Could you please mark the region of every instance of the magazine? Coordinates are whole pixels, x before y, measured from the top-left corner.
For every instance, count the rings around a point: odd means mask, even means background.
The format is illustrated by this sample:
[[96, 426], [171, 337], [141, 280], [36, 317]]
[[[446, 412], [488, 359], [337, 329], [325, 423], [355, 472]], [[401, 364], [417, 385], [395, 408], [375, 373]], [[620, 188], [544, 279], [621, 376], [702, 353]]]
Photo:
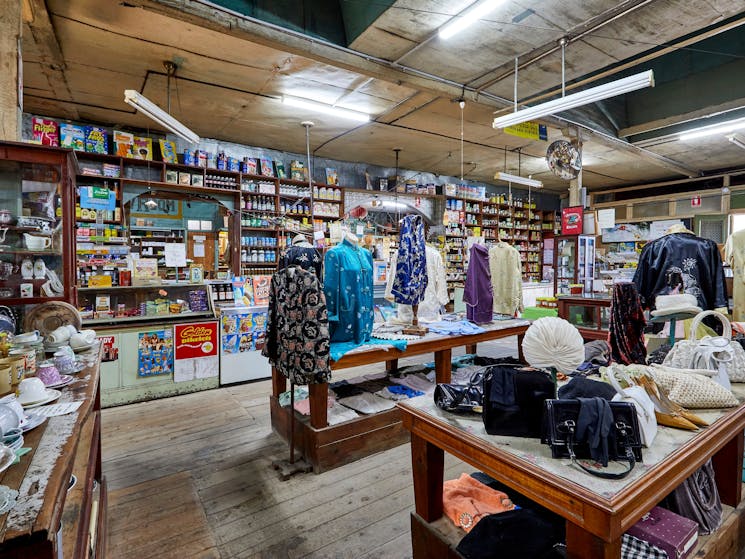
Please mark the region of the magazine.
[[121, 157], [131, 158], [133, 157], [134, 135], [131, 133], [115, 130], [113, 132], [114, 155]]

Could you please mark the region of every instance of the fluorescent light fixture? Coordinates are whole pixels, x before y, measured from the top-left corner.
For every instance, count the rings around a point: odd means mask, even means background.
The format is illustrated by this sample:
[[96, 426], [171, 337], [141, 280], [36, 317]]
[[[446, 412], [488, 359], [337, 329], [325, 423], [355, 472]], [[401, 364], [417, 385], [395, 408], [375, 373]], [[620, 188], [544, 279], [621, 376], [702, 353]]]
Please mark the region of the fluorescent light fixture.
[[366, 113], [337, 107], [327, 104], [303, 98], [282, 95], [282, 103], [299, 108], [331, 115], [336, 117], [349, 119], [361, 122], [366, 122], [370, 121], [370, 115]]
[[721, 124], [706, 126], [696, 129], [680, 135], [679, 140], [684, 141], [695, 139], [712, 135], [724, 134], [745, 128], [745, 119], [738, 119]]
[[654, 86], [654, 75], [652, 69], [634, 75], [588, 89], [511, 113], [494, 119], [492, 128], [503, 128], [557, 113], [598, 101], [648, 87]]
[[520, 176], [502, 172], [498, 172], [495, 177], [506, 182], [520, 184], [531, 187], [536, 188], [542, 188], [543, 184], [541, 181], [529, 178], [525, 178]]
[[453, 18], [438, 31], [439, 38], [446, 40], [468, 27], [496, 8], [504, 0], [482, 0], [474, 3], [461, 14]]
[[146, 116], [188, 142], [195, 143], [199, 143], [200, 137], [194, 132], [135, 90], [128, 89], [124, 91], [124, 101]]
[[745, 137], [736, 133], [733, 133], [726, 136], [729, 141], [739, 147], [745, 150]]

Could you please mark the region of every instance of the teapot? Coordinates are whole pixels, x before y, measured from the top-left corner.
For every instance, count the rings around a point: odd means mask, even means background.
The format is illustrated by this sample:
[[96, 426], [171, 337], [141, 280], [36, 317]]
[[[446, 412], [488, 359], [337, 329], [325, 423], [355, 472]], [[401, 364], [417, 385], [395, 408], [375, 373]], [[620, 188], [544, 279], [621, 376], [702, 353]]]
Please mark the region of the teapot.
[[24, 239], [26, 246], [29, 250], [43, 250], [49, 248], [51, 245], [51, 238], [47, 236], [43, 236], [35, 235], [28, 233], [24, 233]]

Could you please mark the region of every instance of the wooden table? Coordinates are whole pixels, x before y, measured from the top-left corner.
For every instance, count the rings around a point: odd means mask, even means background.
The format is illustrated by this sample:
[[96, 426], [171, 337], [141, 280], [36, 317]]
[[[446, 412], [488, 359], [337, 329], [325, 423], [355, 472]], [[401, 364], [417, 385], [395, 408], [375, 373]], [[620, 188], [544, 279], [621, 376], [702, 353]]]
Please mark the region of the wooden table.
[[[435, 559], [457, 556], [433, 527], [442, 516], [443, 473], [444, 451], [450, 453], [566, 519], [567, 549], [569, 558], [619, 559], [622, 534], [707, 460], [712, 457], [722, 503], [736, 507], [740, 503], [743, 456], [743, 430], [745, 426], [745, 405], [723, 412], [707, 412], [700, 414], [711, 423], [710, 427], [694, 433], [662, 427], [652, 448], [644, 450], [644, 460], [625, 480], [607, 481], [585, 474], [562, 460], [551, 460], [549, 448], [535, 439], [487, 436], [480, 420], [461, 419], [437, 409], [433, 404], [416, 399], [397, 404], [401, 411], [403, 424], [411, 433], [412, 462], [416, 512], [412, 516], [412, 538], [415, 558]], [[742, 392], [745, 386], [737, 385]]]
[[[327, 415], [328, 383], [309, 385], [310, 419], [296, 413], [295, 438], [296, 446], [313, 466], [316, 473], [352, 462], [363, 457], [408, 442], [408, 433], [401, 425], [400, 413], [396, 408], [332, 426], [328, 426]], [[478, 343], [514, 336], [518, 337], [518, 351], [521, 357], [521, 341], [530, 323], [525, 320], [514, 319], [485, 325], [485, 331], [479, 334], [448, 336], [429, 334], [420, 340], [409, 342], [406, 349], [402, 351], [389, 346], [369, 347], [347, 353], [340, 359], [332, 363], [332, 370], [385, 362], [387, 371], [395, 371], [398, 359], [434, 352], [436, 377], [438, 383], [450, 381], [452, 348], [465, 346], [468, 353], [476, 353]], [[272, 373], [272, 394], [270, 401], [272, 428], [289, 442], [291, 414], [288, 407], [279, 406], [278, 396], [287, 389], [287, 379], [273, 368]]]
[[[85, 558], [89, 556], [89, 542], [95, 529], [96, 557], [105, 557], [106, 486], [101, 471], [99, 370], [101, 355], [100, 350], [89, 357], [89, 366], [74, 377], [80, 379], [63, 389], [59, 402], [83, 400], [81, 407], [74, 413], [50, 418], [43, 424], [24, 434], [24, 446], [33, 449], [20, 459], [20, 463], [12, 466], [0, 475], [0, 484], [19, 491], [17, 503], [11, 511], [0, 516], [0, 557], [7, 559]], [[71, 474], [76, 474], [77, 484], [68, 490]]]

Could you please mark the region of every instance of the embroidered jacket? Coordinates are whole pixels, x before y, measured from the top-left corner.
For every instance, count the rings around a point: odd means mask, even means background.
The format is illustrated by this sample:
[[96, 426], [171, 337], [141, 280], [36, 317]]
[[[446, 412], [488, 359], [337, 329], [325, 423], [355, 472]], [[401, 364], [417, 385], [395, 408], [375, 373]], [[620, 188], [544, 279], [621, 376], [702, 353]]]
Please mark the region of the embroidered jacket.
[[373, 301], [372, 254], [367, 250], [357, 246], [345, 239], [340, 243], [326, 252], [324, 266], [324, 290], [327, 303], [331, 342], [353, 341], [359, 344], [369, 340], [372, 332], [374, 314]]
[[308, 243], [308, 247], [299, 245], [290, 247], [280, 259], [279, 268], [282, 269], [290, 266], [297, 265], [306, 270], [314, 272], [317, 278], [322, 281], [322, 260], [319, 252]]
[[293, 266], [274, 273], [271, 281], [266, 329], [266, 342], [262, 352], [276, 369], [296, 384], [326, 383], [331, 377], [329, 362], [329, 330], [325, 298], [319, 280], [313, 272], [307, 271], [297, 266]]
[[507, 243], [503, 242], [498, 242], [489, 249], [489, 264], [493, 297], [493, 311], [500, 314], [513, 315], [518, 311], [523, 311], [522, 290], [522, 269], [519, 251]]
[[401, 219], [399, 245], [395, 267], [392, 266], [391, 271], [395, 274], [391, 291], [396, 302], [408, 305], [418, 304], [424, 297], [428, 283], [427, 266], [425, 251], [424, 225], [420, 215], [408, 215]]
[[[428, 281], [423, 300], [419, 303], [417, 316], [419, 320], [428, 321], [440, 321], [440, 308], [449, 302], [449, 297], [447, 289], [446, 273], [441, 254], [436, 248], [426, 245], [426, 261]], [[414, 317], [411, 305], [397, 304], [397, 320], [406, 323], [410, 323]], [[394, 276], [391, 272], [388, 279], [385, 298], [393, 301], [392, 288]], [[392, 271], [396, 269], [397, 261], [397, 253], [393, 253], [391, 260], [390, 267]]]

